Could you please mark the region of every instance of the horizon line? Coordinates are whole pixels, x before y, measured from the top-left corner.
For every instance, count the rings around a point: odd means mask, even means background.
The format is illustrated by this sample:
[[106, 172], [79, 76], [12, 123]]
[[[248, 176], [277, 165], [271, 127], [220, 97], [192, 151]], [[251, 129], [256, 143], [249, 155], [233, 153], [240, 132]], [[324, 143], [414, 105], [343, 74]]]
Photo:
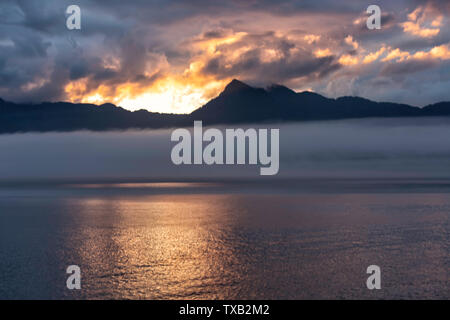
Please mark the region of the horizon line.
[[[362, 99], [376, 103], [387, 103], [412, 107], [422, 109], [426, 107], [442, 103], [450, 103], [450, 100], [443, 100], [421, 106], [389, 101], [384, 101], [372, 100], [363, 96], [351, 95], [347, 95], [331, 98], [323, 94], [308, 90], [300, 91], [296, 91], [284, 85], [276, 83], [273, 83], [264, 87], [254, 86], [235, 78], [231, 80], [219, 94], [204, 104], [198, 107], [189, 113], [159, 112], [148, 110], [150, 109], [143, 108], [135, 110], [131, 110], [120, 105], [109, 102], [105, 102], [100, 104], [84, 102], [76, 102], [60, 100], [54, 101], [45, 101], [45, 100], [38, 102], [18, 102], [4, 99], [0, 96], [0, 102], [12, 103], [18, 105], [37, 105], [49, 103], [55, 104], [60, 103], [64, 103], [76, 105], [91, 105], [99, 107], [106, 105], [111, 105], [115, 107], [123, 109], [129, 112], [136, 112], [145, 111], [151, 113], [174, 115], [189, 115], [200, 109], [210, 102], [222, 95], [231, 84], [237, 82], [246, 86], [252, 89], [261, 89], [267, 92], [273, 87], [282, 87], [287, 89], [296, 94], [301, 94], [308, 93], [315, 94], [330, 100], [336, 100], [344, 98], [357, 98]], [[151, 106], [147, 107], [151, 109]]]

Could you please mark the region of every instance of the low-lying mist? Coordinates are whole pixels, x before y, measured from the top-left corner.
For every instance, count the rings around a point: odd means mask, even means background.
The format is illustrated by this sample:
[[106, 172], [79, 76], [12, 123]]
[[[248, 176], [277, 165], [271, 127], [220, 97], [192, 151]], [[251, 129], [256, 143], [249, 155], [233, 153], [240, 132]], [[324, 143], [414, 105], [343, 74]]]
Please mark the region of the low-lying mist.
[[[260, 128], [280, 128], [280, 167], [278, 175], [269, 178], [315, 177], [326, 178], [354, 178], [377, 177], [383, 178], [402, 177], [450, 177], [450, 118], [417, 118], [415, 119], [371, 119], [281, 124], [259, 125]], [[120, 132], [31, 133], [7, 135], [0, 135], [0, 181], [72, 179], [76, 180], [113, 179], [121, 180], [130, 179], [167, 179], [174, 180], [215, 178], [252, 178], [268, 179], [259, 175], [260, 165], [173, 165], [171, 159], [171, 150], [175, 143], [170, 141], [171, 130], [122, 131]], [[235, 129], [240, 126], [228, 126]]]

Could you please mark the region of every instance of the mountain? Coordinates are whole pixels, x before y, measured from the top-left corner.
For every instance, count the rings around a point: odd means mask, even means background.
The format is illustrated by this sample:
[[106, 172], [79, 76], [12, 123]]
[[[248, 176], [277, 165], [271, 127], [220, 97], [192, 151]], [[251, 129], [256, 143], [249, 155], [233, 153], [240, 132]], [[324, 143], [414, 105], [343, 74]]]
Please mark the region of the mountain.
[[7, 133], [37, 131], [37, 132], [56, 131], [70, 131], [86, 129], [86, 130], [101, 131], [115, 129], [144, 128], [156, 128], [182, 126], [186, 124], [187, 115], [153, 113], [143, 110], [132, 112], [111, 104], [104, 104], [99, 106], [91, 104], [76, 104], [61, 102], [56, 103], [26, 104], [15, 104], [10, 102], [0, 101], [0, 133]]
[[132, 112], [111, 104], [104, 104], [99, 106], [91, 104], [75, 104], [64, 102], [32, 104], [17, 104], [0, 99], [0, 133], [8, 133], [36, 131], [40, 132], [51, 131], [71, 131], [84, 129], [98, 131], [117, 129], [178, 127], [191, 126], [194, 120], [202, 120], [205, 125], [212, 124], [223, 124], [256, 123], [274, 121], [296, 121], [325, 120], [376, 117], [403, 117], [450, 116], [450, 102], [442, 102], [420, 108], [403, 104], [376, 102], [358, 97], [343, 97], [335, 99], [331, 99], [312, 92], [302, 92], [298, 93], [286, 87], [279, 85], [273, 85], [266, 89], [252, 87], [238, 80], [232, 80], [219, 95], [200, 108], [187, 115], [153, 113], [143, 110]]
[[430, 105], [423, 108], [423, 114], [437, 116], [450, 116], [450, 103], [448, 102], [442, 102]]

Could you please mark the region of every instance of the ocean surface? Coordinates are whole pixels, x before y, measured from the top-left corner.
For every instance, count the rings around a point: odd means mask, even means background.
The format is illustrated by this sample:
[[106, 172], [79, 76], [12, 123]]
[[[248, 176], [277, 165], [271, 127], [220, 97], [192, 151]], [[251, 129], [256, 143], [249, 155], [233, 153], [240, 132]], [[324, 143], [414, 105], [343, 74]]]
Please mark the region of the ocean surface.
[[[442, 179], [373, 179], [369, 180], [347, 179], [298, 179], [273, 181], [88, 183], [31, 184], [19, 183], [0, 186], [0, 299], [380, 299], [450, 299], [450, 181]], [[81, 269], [81, 290], [67, 290], [66, 285], [66, 267], [77, 264]], [[366, 268], [377, 264], [381, 269], [381, 290], [368, 290]]]

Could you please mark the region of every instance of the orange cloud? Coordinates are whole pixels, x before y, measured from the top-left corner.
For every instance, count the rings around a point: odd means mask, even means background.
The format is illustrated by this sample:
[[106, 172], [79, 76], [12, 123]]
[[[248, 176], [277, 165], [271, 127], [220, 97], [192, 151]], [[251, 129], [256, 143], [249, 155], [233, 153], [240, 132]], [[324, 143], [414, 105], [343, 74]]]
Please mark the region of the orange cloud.
[[341, 65], [349, 66], [353, 65], [358, 64], [359, 60], [358, 57], [347, 54], [342, 56], [341, 56], [338, 61]]
[[402, 51], [398, 48], [395, 49], [390, 51], [384, 59], [381, 60], [384, 62], [393, 60], [402, 61], [410, 57], [410, 56], [409, 52], [405, 51]]
[[414, 11], [409, 14], [408, 15], [408, 19], [412, 21], [416, 21], [421, 14], [421, 13], [423, 10], [424, 9], [420, 6], [418, 7], [417, 7]]
[[320, 40], [321, 38], [321, 36], [320, 35], [308, 34], [307, 36], [306, 34], [303, 38], [308, 44], [312, 44]]
[[377, 60], [386, 50], [386, 49], [384, 46], [377, 51], [369, 54], [365, 56], [363, 60], [363, 64], [368, 64], [373, 62]]
[[262, 51], [261, 57], [260, 57], [262, 62], [267, 63], [269, 63], [280, 60], [283, 58], [283, 54], [277, 50], [273, 49], [266, 49]]
[[440, 30], [439, 28], [435, 29], [429, 28], [421, 28], [419, 24], [418, 23], [407, 21], [409, 22], [402, 23], [404, 32], [421, 37], [427, 38], [437, 36], [435, 35], [439, 34]]
[[434, 20], [432, 21], [431, 25], [434, 27], [438, 27], [442, 26], [443, 18], [443, 16], [439, 16]]
[[430, 59], [449, 60], [450, 58], [450, 45], [446, 43], [446, 45], [437, 46], [433, 48], [429, 51], [428, 52], [422, 51], [416, 52], [412, 57], [412, 58], [421, 60]]
[[330, 49], [326, 48], [327, 49], [318, 49], [314, 51], [314, 55], [319, 58], [330, 56], [332, 55], [332, 53]]
[[442, 16], [437, 17], [431, 21], [431, 27], [426, 27], [427, 22], [431, 13], [430, 11], [423, 7], [418, 7], [412, 12], [408, 16], [408, 21], [401, 23], [404, 32], [407, 33], [424, 38], [430, 38], [435, 36], [440, 33], [440, 27], [442, 23]]
[[355, 41], [351, 35], [348, 35], [345, 39], [345, 43], [353, 47], [354, 50], [358, 49], [359, 45], [357, 41]]
[[382, 61], [384, 62], [394, 60], [401, 62], [406, 60], [410, 60], [414, 59], [419, 60], [433, 60], [431, 59], [440, 60], [450, 60], [450, 44], [445, 44], [443, 45], [434, 47], [428, 51], [418, 51], [414, 53], [410, 53], [406, 51], [402, 51], [397, 48], [393, 50], [391, 49], [386, 57]]

